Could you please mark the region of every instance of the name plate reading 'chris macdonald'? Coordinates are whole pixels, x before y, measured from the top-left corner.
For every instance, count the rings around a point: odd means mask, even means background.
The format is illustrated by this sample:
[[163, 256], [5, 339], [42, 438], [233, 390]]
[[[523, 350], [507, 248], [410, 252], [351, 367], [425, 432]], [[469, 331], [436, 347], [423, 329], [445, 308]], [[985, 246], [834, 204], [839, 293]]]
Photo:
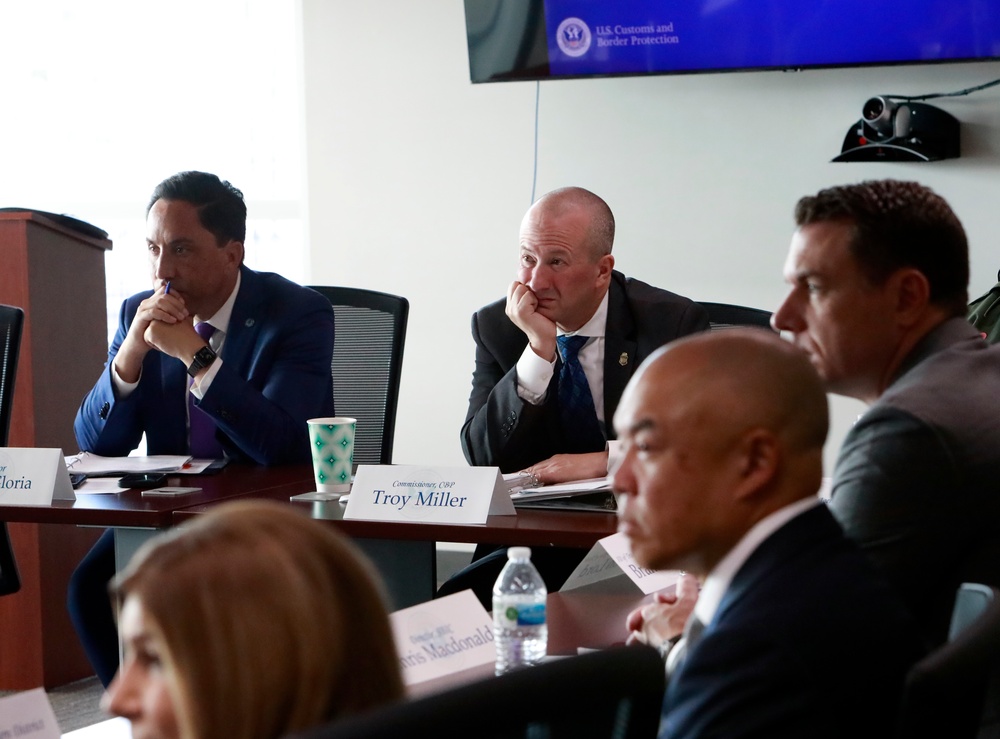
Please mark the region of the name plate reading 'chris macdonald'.
[[397, 465], [360, 465], [357, 470], [343, 518], [350, 519], [448, 524], [484, 524], [489, 515], [517, 515], [497, 467], [432, 467]]
[[404, 683], [409, 686], [495, 662], [493, 620], [470, 589], [449, 596], [429, 601], [391, 614], [390, 619]]
[[25, 448], [3, 447], [0, 451], [0, 505], [37, 506], [48, 506], [55, 500], [74, 501], [75, 497], [66, 467], [62, 450], [57, 448]]
[[38, 688], [0, 698], [0, 737], [4, 738], [25, 737], [31, 739], [59, 739], [62, 735], [47, 695], [44, 689]]

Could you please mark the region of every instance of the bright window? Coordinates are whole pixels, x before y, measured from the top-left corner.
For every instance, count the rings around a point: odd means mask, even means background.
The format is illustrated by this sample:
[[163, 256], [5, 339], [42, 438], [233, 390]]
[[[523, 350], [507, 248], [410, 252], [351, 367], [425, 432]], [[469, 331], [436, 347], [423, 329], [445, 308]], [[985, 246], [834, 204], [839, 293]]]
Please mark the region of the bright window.
[[144, 250], [144, 211], [149, 194], [159, 181], [181, 170], [197, 169], [216, 173], [243, 190], [249, 210], [246, 263], [257, 270], [276, 271], [300, 283], [305, 276], [299, 87], [299, 47], [295, 3], [290, 0], [174, 0], [168, 4], [133, 0], [49, 0], [22, 2], [1, 0], [0, 21], [5, 36], [0, 48], [0, 141], [4, 142], [0, 182], [0, 206], [19, 206], [73, 215], [108, 231], [115, 247], [106, 258], [110, 333], [122, 298], [151, 285]]

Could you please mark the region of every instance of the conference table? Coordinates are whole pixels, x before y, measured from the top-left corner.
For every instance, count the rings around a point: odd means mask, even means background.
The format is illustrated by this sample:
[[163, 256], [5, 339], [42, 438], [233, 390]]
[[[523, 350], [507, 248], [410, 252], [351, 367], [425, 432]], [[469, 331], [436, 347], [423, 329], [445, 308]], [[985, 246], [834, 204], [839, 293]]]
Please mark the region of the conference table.
[[140, 545], [160, 531], [204, 513], [225, 501], [253, 499], [275, 500], [302, 508], [315, 518], [326, 520], [351, 538], [372, 559], [383, 578], [395, 609], [426, 601], [433, 596], [436, 585], [436, 541], [520, 545], [534, 547], [556, 546], [589, 549], [598, 540], [616, 532], [617, 521], [614, 513], [605, 513], [519, 509], [517, 516], [490, 516], [485, 524], [448, 524], [344, 520], [345, 505], [338, 502], [290, 502], [289, 497], [315, 489], [311, 464], [268, 467], [232, 463], [216, 474], [169, 476], [166, 486], [198, 486], [200, 491], [178, 496], [148, 496], [135, 488], [112, 494], [78, 493], [75, 501], [54, 501], [50, 506], [0, 506], [0, 521], [104, 527], [115, 529], [117, 567], [122, 569]]
[[[75, 501], [57, 501], [45, 506], [0, 506], [1, 521], [111, 528], [115, 531], [117, 567], [123, 568], [137, 548], [163, 530], [197, 517], [230, 500], [268, 499], [296, 506], [315, 518], [325, 520], [351, 538], [370, 557], [385, 582], [392, 610], [430, 600], [436, 588], [436, 546], [437, 541], [520, 545], [534, 547], [558, 546], [586, 549], [616, 531], [617, 521], [613, 513], [518, 509], [517, 516], [490, 516], [485, 524], [448, 524], [344, 520], [345, 506], [337, 502], [290, 502], [289, 497], [314, 490], [311, 464], [269, 467], [233, 463], [214, 475], [170, 475], [167, 486], [197, 486], [200, 491], [178, 496], [144, 496], [140, 490], [130, 489], [111, 494], [78, 493]], [[550, 654], [571, 654], [581, 647], [604, 648], [624, 640], [624, 614], [646, 600], [636, 589], [609, 593], [577, 592], [550, 594], [551, 625]], [[5, 639], [18, 637], [8, 630]]]

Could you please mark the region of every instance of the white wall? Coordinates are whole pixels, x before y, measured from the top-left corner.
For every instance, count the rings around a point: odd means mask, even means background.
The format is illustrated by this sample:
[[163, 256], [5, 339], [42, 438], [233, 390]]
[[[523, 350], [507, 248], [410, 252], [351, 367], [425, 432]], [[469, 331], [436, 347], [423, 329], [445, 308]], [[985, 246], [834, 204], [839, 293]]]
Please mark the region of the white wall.
[[[411, 310], [394, 461], [463, 464], [458, 435], [466, 411], [474, 354], [468, 321], [474, 309], [502, 295], [515, 271], [517, 228], [531, 195], [535, 82], [472, 85], [469, 81], [462, 0], [366, 0], [302, 0], [311, 279], [316, 282], [373, 288], [409, 297]], [[538, 194], [570, 183], [594, 190], [609, 202], [619, 223], [614, 255], [622, 271], [693, 298], [773, 308], [784, 295], [781, 269], [792, 228], [791, 211], [798, 197], [828, 185], [881, 177], [917, 179], [935, 188], [951, 202], [968, 230], [972, 247], [972, 295], [983, 292], [994, 283], [1000, 255], [993, 242], [1000, 232], [1000, 116], [997, 89], [939, 103], [962, 121], [963, 159], [927, 164], [830, 164], [866, 98], [878, 94], [916, 94], [965, 88], [1000, 76], [1000, 63], [984, 64], [545, 82], [540, 91]], [[863, 408], [858, 402], [834, 399], [835, 424], [827, 450], [828, 467], [853, 417]]]

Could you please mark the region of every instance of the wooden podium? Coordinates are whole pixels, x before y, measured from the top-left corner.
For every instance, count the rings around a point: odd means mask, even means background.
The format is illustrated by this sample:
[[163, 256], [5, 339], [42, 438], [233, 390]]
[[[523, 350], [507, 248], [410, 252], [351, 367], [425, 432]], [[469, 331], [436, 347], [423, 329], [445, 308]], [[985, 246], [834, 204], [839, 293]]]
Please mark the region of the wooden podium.
[[[57, 217], [30, 211], [0, 212], [0, 303], [19, 306], [26, 312], [16, 381], [9, 440], [11, 447], [61, 447], [66, 454], [78, 451], [72, 424], [81, 401], [97, 379], [107, 355], [107, 319], [104, 257], [111, 244], [108, 239], [83, 233]], [[18, 690], [61, 685], [93, 674], [71, 625], [66, 608], [67, 583], [71, 572], [102, 530], [59, 525], [14, 523], [8, 525], [22, 581], [20, 592], [0, 598], [0, 689]]]

